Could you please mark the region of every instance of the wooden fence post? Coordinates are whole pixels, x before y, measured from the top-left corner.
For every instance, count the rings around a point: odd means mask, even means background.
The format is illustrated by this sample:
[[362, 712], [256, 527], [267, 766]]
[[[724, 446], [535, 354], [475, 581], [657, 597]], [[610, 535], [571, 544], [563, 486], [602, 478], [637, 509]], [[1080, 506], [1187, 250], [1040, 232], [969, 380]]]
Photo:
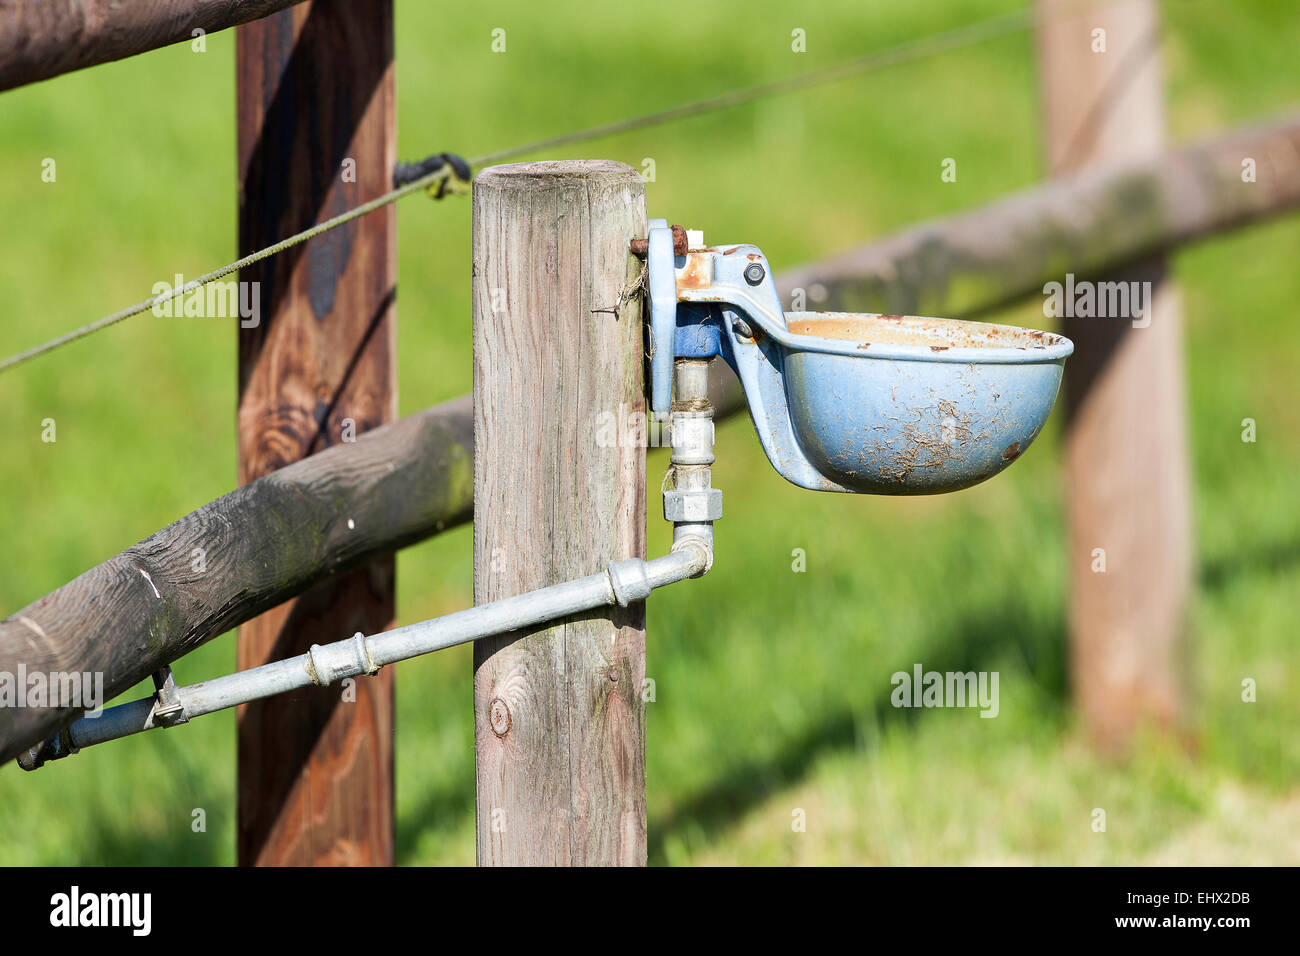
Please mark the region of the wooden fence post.
[[[389, 189], [396, 156], [392, 1], [315, 0], [237, 29], [241, 255], [359, 204]], [[241, 484], [396, 418], [395, 343], [396, 218], [390, 206], [241, 272], [242, 282], [260, 282], [261, 323], [239, 330], [239, 475]], [[266, 865], [392, 864], [393, 857], [393, 721], [392, 672], [347, 685], [285, 695], [240, 708], [238, 861]], [[310, 645], [382, 630], [394, 617], [393, 558], [385, 557], [328, 581], [240, 628], [237, 659], [241, 669], [305, 652]], [[289, 548], [299, 528], [285, 527], [267, 537]], [[337, 514], [337, 533], [345, 533], [351, 515]]]
[[[475, 180], [473, 199], [473, 267], [475, 458], [475, 601], [481, 603], [599, 571], [611, 560], [645, 555], [645, 448], [626, 425], [643, 412], [643, 341], [638, 299], [625, 302], [619, 294], [640, 269], [627, 244], [646, 230], [644, 183], [632, 167], [608, 161], [520, 163], [486, 169]], [[644, 605], [570, 618], [552, 627], [480, 641], [475, 647], [475, 714], [478, 857], [479, 864], [643, 865], [646, 858], [644, 708]]]
[[[1178, 653], [1191, 577], [1191, 536], [1180, 303], [1162, 255], [1107, 276], [1080, 276], [1076, 279], [1150, 283], [1146, 314], [1137, 324], [1120, 318], [1066, 318], [1064, 331], [1076, 344], [1076, 354], [1066, 366], [1067, 432], [1066, 447], [1068, 542], [1071, 585], [1071, 657], [1075, 695], [1092, 738], [1105, 750], [1121, 753], [1139, 722], [1174, 723], [1180, 703]], [[1155, 0], [1128, 0], [1045, 21], [1038, 36], [1049, 167], [1053, 174], [1157, 156], [1164, 146], [1163, 90], [1158, 49], [1158, 11]], [[1059, 15], [1059, 0], [1037, 0], [1046, 19]]]

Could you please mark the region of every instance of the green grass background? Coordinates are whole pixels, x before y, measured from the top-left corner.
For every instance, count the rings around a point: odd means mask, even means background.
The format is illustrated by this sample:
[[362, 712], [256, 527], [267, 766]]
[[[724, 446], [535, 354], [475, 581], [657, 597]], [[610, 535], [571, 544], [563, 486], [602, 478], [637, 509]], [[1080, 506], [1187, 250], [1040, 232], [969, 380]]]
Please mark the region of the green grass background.
[[[648, 610], [650, 855], [653, 863], [1280, 863], [1300, 860], [1300, 664], [1295, 604], [1300, 587], [1300, 452], [1294, 366], [1300, 351], [1300, 223], [1294, 217], [1185, 250], [1173, 260], [1185, 301], [1199, 586], [1187, 632], [1191, 753], [1145, 736], [1127, 762], [1108, 763], [1089, 753], [1068, 700], [1059, 434], [1054, 428], [998, 480], [942, 499], [817, 496], [789, 487], [766, 466], [748, 420], [720, 425], [715, 482], [728, 496], [715, 568], [706, 579], [656, 594]], [[1022, 34], [805, 92], [534, 158], [656, 159], [650, 213], [702, 228], [709, 240], [758, 242], [781, 269], [932, 216], [968, 207], [1043, 179], [1033, 41]], [[1, 352], [13, 352], [138, 299], [176, 271], [192, 277], [235, 254], [234, 34], [217, 33], [198, 55], [185, 44], [0, 95]], [[772, 0], [735, 4], [439, 4], [398, 0], [399, 145], [405, 159], [444, 149], [471, 155], [820, 66], [1020, 6], [1019, 2], [837, 0], [799, 11]], [[0, 377], [1, 613], [11, 612], [234, 485], [235, 330], [218, 322], [144, 316]], [[31, 775], [0, 767], [0, 863], [233, 863], [235, 721], [230, 713], [92, 750]], [[1164, 3], [1170, 136], [1181, 141], [1295, 105], [1300, 9], [1285, 0]], [[470, 651], [464, 647], [398, 666], [398, 860], [411, 864], [472, 863], [474, 842]], [[470, 390], [469, 202], [419, 198], [400, 206], [400, 403], [404, 414]], [[404, 552], [399, 560], [399, 621], [411, 622], [471, 604], [471, 534], [463, 527]], [[999, 670], [1002, 715], [987, 721], [968, 711], [898, 711], [888, 705], [889, 675], [918, 661], [933, 670]], [[234, 635], [225, 635], [179, 663], [186, 683], [234, 669]], [[1043, 326], [1033, 303], [994, 318]], [[940, 183], [939, 163], [957, 158], [958, 182]], [[807, 30], [807, 53], [790, 52], [791, 28]], [[1242, 678], [1258, 681], [1258, 702], [1240, 702]], [[651, 551], [664, 546], [668, 530], [651, 518]], [[489, 51], [494, 27], [507, 30], [506, 54]], [[57, 184], [40, 181], [43, 158], [57, 160]], [[1258, 443], [1240, 441], [1244, 417], [1258, 422]], [[44, 418], [57, 420], [57, 443], [40, 441]], [[1092, 832], [1093, 808], [1107, 810], [1107, 833]], [[794, 548], [807, 552], [807, 572], [791, 571]], [[193, 809], [206, 811], [207, 832], [192, 832]], [[792, 832], [794, 810], [806, 812], [807, 832]], [[652, 455], [650, 486], [665, 465]]]

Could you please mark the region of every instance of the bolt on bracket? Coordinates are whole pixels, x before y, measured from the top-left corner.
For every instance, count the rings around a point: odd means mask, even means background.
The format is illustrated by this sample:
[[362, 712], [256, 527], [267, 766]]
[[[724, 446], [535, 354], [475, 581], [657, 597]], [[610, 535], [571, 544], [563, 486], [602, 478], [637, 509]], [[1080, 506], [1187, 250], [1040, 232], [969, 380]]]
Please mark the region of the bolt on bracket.
[[183, 704], [178, 697], [173, 673], [170, 665], [165, 665], [152, 675], [156, 691], [152, 719], [154, 723], [166, 727], [174, 726], [188, 722], [188, 717], [185, 712]]

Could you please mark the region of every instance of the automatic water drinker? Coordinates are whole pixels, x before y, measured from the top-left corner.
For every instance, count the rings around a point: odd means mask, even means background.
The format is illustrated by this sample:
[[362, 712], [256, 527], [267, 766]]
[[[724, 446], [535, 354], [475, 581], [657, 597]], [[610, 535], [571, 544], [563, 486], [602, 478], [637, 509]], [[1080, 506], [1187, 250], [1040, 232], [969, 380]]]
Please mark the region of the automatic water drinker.
[[645, 253], [650, 317], [651, 408], [670, 417], [673, 487], [664, 491], [664, 517], [674, 525], [670, 552], [649, 560], [636, 556], [610, 561], [604, 570], [396, 629], [311, 646], [307, 653], [179, 688], [167, 666], [155, 674], [156, 694], [75, 721], [18, 757], [28, 771], [94, 744], [181, 722], [276, 694], [376, 672], [387, 664], [494, 635], [516, 632], [572, 614], [643, 601], [657, 588], [706, 574], [714, 561], [713, 523], [722, 517], [722, 492], [712, 486], [713, 410], [707, 399], [709, 361], [720, 355], [738, 374], [762, 447], [778, 473], [797, 485], [814, 490], [892, 494], [942, 493], [968, 487], [994, 475], [1017, 458], [1040, 432], [1055, 400], [1071, 341], [1049, 333], [982, 323], [871, 314], [783, 313], [767, 261], [753, 245], [693, 248], [685, 231], [657, 219], [632, 251]]
[[670, 412], [676, 360], [723, 358], [739, 377], [761, 445], [774, 468], [794, 485], [814, 490], [898, 495], [943, 493], [970, 487], [998, 473], [1021, 455], [1040, 432], [1052, 409], [1072, 342], [1053, 333], [971, 321], [855, 313], [784, 313], [767, 260], [755, 245], [690, 248], [663, 220], [652, 220], [645, 245], [650, 322], [651, 407], [657, 415]]

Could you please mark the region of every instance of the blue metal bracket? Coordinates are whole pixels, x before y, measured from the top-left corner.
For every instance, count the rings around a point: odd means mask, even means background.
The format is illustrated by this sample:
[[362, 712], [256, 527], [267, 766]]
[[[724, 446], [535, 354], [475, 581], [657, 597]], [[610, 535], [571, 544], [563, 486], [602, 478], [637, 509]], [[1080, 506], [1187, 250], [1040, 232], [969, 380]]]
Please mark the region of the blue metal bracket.
[[656, 219], [649, 222], [647, 258], [647, 285], [651, 314], [649, 347], [651, 371], [651, 407], [656, 414], [667, 414], [671, 407], [672, 387], [677, 321], [677, 299], [672, 234], [666, 220]]

